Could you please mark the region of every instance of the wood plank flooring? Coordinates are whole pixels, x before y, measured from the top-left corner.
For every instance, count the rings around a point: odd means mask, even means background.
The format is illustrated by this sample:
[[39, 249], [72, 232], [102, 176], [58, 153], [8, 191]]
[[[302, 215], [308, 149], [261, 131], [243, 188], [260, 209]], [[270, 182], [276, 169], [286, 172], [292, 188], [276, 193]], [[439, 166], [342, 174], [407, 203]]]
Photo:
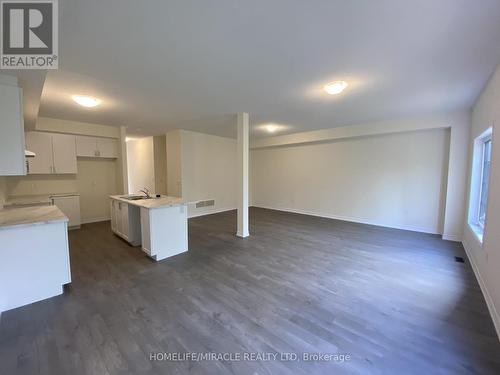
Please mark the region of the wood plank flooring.
[[[189, 253], [156, 263], [112, 234], [109, 222], [90, 224], [69, 233], [73, 282], [61, 296], [3, 313], [0, 322], [0, 374], [93, 374], [345, 374], [500, 374], [500, 345], [480, 289], [468, 262], [456, 263], [454, 256], [466, 256], [460, 244], [442, 240], [436, 236], [255, 208], [250, 210], [251, 238], [235, 238], [236, 214], [228, 212], [189, 220]], [[278, 360], [237, 361], [233, 360], [189, 361], [150, 360], [151, 353], [184, 353], [188, 352], [239, 353], [278, 353]], [[351, 356], [347, 361], [303, 361], [303, 353], [337, 353]], [[299, 360], [279, 360], [281, 353], [296, 353]]]

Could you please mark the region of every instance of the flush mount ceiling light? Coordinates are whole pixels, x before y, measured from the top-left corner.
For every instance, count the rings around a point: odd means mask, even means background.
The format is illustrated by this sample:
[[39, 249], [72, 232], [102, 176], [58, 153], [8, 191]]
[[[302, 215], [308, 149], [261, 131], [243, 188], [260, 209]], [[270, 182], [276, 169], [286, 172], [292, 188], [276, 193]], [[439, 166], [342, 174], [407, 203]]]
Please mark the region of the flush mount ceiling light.
[[274, 133], [277, 129], [278, 131], [278, 126], [274, 124], [269, 124], [265, 126], [266, 130], [270, 133]]
[[76, 103], [82, 106], [90, 108], [94, 107], [100, 104], [101, 102], [102, 101], [98, 99], [93, 97], [81, 95], [73, 95], [72, 98]]
[[279, 133], [285, 130], [289, 129], [289, 126], [287, 125], [276, 123], [264, 123], [257, 126], [256, 127], [257, 130], [264, 132], [273, 134], [274, 133]]
[[335, 95], [340, 93], [348, 86], [347, 82], [343, 81], [337, 81], [326, 84], [323, 88], [325, 92], [331, 95]]

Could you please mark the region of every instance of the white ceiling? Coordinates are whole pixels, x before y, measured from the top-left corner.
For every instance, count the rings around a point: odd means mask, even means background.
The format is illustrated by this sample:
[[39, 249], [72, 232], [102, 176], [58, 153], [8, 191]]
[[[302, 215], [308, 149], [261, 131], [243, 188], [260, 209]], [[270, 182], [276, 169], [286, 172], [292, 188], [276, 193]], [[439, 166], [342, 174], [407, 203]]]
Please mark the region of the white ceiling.
[[[256, 127], [262, 123], [271, 122], [286, 125], [280, 134], [470, 107], [500, 59], [500, 0], [426, 0], [412, 1], [390, 0], [252, 0], [167, 0], [146, 1], [128, 0], [60, 0], [60, 70], [48, 72], [42, 96], [40, 115], [89, 122], [128, 126], [130, 134], [161, 134], [175, 127], [234, 137], [234, 112], [249, 111], [254, 137], [268, 135]], [[104, 104], [94, 109], [80, 108], [69, 99], [71, 94], [88, 94], [101, 98]], [[347, 80], [350, 85], [343, 94], [330, 98], [320, 90], [324, 83], [338, 79]]]

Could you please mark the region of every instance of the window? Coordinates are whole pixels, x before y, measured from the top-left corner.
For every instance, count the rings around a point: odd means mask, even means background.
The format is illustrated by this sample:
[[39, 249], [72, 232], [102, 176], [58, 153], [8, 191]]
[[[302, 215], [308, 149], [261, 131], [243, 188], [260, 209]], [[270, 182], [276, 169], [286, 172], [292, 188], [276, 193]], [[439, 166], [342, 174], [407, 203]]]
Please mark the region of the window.
[[479, 205], [478, 222], [479, 225], [484, 228], [488, 195], [488, 186], [490, 170], [491, 152], [491, 138], [483, 140], [482, 149], [482, 165], [481, 188]]
[[488, 197], [488, 191], [490, 170], [492, 143], [492, 129], [490, 128], [478, 137], [474, 143], [473, 165], [471, 185], [471, 189], [469, 213], [469, 225], [480, 241], [482, 242], [483, 234], [486, 221], [486, 212]]

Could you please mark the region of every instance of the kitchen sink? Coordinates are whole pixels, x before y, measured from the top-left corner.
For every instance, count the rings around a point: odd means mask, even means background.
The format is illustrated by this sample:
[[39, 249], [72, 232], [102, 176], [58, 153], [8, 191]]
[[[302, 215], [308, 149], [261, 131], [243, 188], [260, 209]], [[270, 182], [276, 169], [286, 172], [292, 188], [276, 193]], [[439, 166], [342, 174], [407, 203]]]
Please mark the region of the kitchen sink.
[[123, 196], [122, 198], [128, 200], [137, 200], [150, 199], [154, 199], [154, 197], [149, 197], [142, 195], [131, 195], [127, 196]]

